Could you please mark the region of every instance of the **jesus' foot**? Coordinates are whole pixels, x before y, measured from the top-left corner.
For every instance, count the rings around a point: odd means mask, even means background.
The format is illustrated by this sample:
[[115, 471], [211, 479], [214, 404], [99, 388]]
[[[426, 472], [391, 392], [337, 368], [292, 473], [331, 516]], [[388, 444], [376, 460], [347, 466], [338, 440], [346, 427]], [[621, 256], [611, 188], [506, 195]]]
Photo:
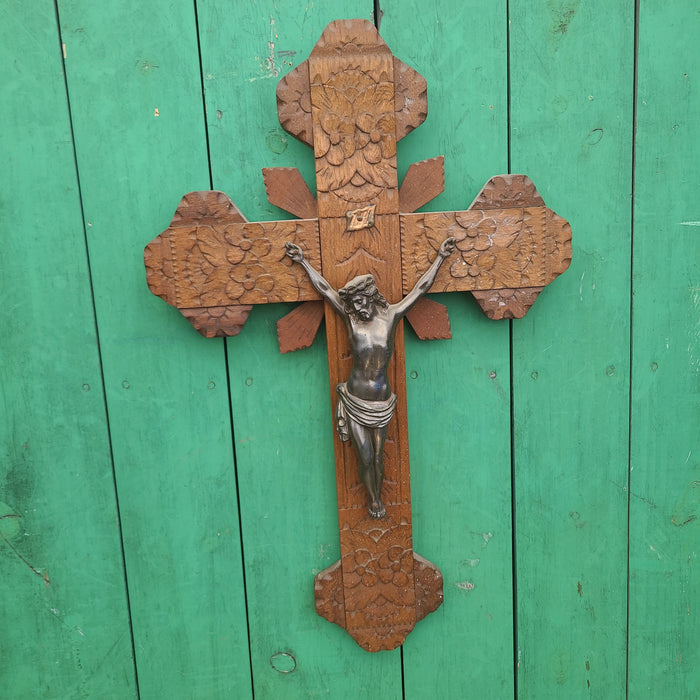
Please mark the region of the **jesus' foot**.
[[386, 510], [381, 501], [374, 501], [369, 508], [369, 513], [370, 517], [377, 519], [385, 518], [386, 514]]

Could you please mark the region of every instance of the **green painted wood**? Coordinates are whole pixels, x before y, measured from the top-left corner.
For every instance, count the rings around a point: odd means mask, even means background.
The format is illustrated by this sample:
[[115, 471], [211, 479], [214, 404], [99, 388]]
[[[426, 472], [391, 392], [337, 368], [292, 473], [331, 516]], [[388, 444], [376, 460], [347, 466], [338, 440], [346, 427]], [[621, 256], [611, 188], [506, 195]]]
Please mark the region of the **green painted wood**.
[[630, 535], [629, 697], [697, 698], [700, 693], [700, 628], [697, 622], [699, 585], [696, 567], [699, 537], [700, 475], [700, 447], [698, 443], [700, 420], [700, 281], [697, 270], [700, 259], [700, 212], [698, 208], [700, 141], [700, 101], [692, 83], [698, 79], [698, 8], [684, 3], [643, 3], [640, 7], [634, 224], [633, 369], [631, 429]]
[[0, 319], [3, 331], [0, 335], [0, 584], [0, 696], [5, 698], [136, 697], [134, 667], [99, 358], [59, 40], [52, 2], [4, 4], [0, 26], [0, 63], [3, 74], [0, 103], [0, 150], [4, 157], [0, 198]]
[[250, 674], [234, 469], [229, 416], [226, 370], [222, 343], [201, 338], [180, 315], [151, 294], [146, 287], [142, 253], [144, 245], [167, 226], [183, 193], [209, 185], [194, 6], [175, 2], [122, 2], [114, 6], [78, 0], [59, 4], [91, 262], [122, 523], [141, 697], [244, 697], [250, 694]]
[[[470, 695], [497, 698], [512, 696], [513, 680], [511, 549], [509, 323], [489, 321], [470, 295], [445, 294], [435, 298], [448, 305], [453, 337], [451, 341], [421, 342], [407, 330], [407, 364], [414, 549], [440, 567], [444, 577], [445, 604], [417, 626], [404, 644], [404, 675], [406, 698], [460, 698], [468, 688]], [[429, 114], [425, 123], [397, 145], [402, 174], [411, 162], [444, 154], [446, 191], [423, 208], [431, 211], [466, 209], [490, 176], [507, 171], [506, 3], [422, 2], [383, 2], [382, 34], [397, 55], [427, 79]]]
[[570, 220], [573, 232], [573, 261], [570, 269], [544, 291], [528, 316], [513, 325], [513, 355], [518, 635], [518, 689], [520, 698], [620, 698], [625, 697], [629, 347], [630, 225], [634, 9], [632, 2], [550, 0], [546, 3], [510, 2], [511, 170], [529, 173], [548, 205]]
[[[319, 617], [314, 610], [313, 576], [339, 558], [333, 443], [332, 413], [323, 327], [312, 349], [279, 355], [275, 322], [294, 307], [287, 304], [255, 307], [240, 336], [227, 340], [229, 357], [251, 637], [251, 654], [256, 698], [351, 697], [401, 698], [400, 651], [366, 654], [345, 631]], [[228, 193], [249, 220], [288, 219], [292, 216], [266, 203], [261, 167], [298, 166], [314, 192], [313, 151], [282, 131], [277, 115], [275, 92], [280, 77], [307, 58], [327, 23], [348, 13], [339, 1], [318, 6], [273, 2], [232, 6], [225, 2], [199, 2], [198, 7], [214, 187]]]

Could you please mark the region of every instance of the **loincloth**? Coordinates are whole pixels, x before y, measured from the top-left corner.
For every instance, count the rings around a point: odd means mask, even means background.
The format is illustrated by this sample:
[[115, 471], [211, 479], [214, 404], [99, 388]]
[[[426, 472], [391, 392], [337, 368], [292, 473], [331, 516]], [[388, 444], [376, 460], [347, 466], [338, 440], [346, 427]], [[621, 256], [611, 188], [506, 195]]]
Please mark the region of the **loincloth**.
[[347, 422], [348, 418], [367, 428], [383, 428], [388, 424], [395, 411], [397, 396], [392, 393], [388, 399], [381, 401], [372, 401], [360, 399], [348, 392], [346, 383], [339, 383], [336, 388], [339, 399], [336, 414], [337, 428], [341, 441], [348, 441], [350, 437]]

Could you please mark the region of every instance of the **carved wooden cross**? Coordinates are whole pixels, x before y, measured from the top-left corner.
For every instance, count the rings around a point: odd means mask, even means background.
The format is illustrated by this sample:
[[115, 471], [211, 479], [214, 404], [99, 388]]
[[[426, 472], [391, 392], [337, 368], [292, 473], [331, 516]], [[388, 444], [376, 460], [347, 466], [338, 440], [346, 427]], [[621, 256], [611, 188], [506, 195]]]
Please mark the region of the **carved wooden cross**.
[[[571, 230], [567, 222], [545, 206], [531, 181], [521, 174], [492, 177], [467, 211], [412, 213], [442, 191], [444, 184], [442, 156], [411, 165], [400, 188], [397, 181], [396, 142], [422, 123], [427, 115], [426, 82], [418, 73], [394, 57], [371, 23], [360, 19], [330, 23], [307, 60], [281, 80], [276, 91], [281, 126], [315, 150], [317, 201], [295, 168], [263, 169], [268, 200], [296, 216], [299, 220], [249, 223], [222, 192], [193, 192], [184, 196], [169, 227], [145, 248], [149, 289], [179, 309], [205, 337], [237, 335], [255, 303], [306, 301], [277, 323], [281, 352], [310, 346], [324, 316], [324, 305], [302, 269], [285, 255], [285, 241], [293, 242], [336, 290], [356, 276], [370, 272], [390, 304], [409, 292], [434, 259], [442, 241], [449, 236], [456, 238], [456, 250], [438, 272], [432, 291], [470, 291], [490, 319], [523, 317], [543, 287], [568, 267], [571, 256]], [[370, 518], [353, 448], [335, 437], [335, 449], [341, 559], [316, 577], [315, 594], [317, 613], [345, 628], [363, 648], [372, 651], [397, 648], [418, 621], [442, 604], [442, 578], [438, 568], [412, 551], [411, 510], [403, 329], [399, 327], [388, 378], [398, 399], [384, 449], [386, 473], [382, 495], [387, 513], [383, 519]], [[325, 312], [331, 390], [348, 377], [353, 363], [343, 322], [326, 303]], [[446, 307], [423, 297], [406, 317], [421, 339], [450, 338]]]

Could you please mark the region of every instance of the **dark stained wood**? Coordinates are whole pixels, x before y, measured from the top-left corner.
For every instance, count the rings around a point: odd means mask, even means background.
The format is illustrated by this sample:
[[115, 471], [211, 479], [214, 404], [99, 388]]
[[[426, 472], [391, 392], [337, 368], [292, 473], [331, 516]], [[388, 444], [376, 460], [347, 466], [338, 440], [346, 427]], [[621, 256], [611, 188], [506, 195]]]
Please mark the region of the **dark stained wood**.
[[297, 307], [277, 322], [277, 331], [280, 353], [286, 353], [309, 347], [315, 338], [324, 316], [324, 305], [322, 301], [308, 301]]
[[[395, 143], [424, 121], [428, 111], [425, 79], [393, 56], [371, 23], [363, 20], [343, 20], [330, 23], [307, 59], [278, 83], [277, 100], [280, 123], [288, 132], [314, 149], [317, 196], [315, 201], [296, 168], [264, 169], [268, 201], [302, 218], [294, 221], [248, 222], [223, 192], [191, 193], [184, 197], [169, 228], [145, 248], [147, 275], [150, 290], [181, 310], [205, 335], [237, 334], [252, 304], [280, 301], [313, 301], [319, 298], [302, 269], [285, 256], [285, 241], [299, 245], [306, 259], [337, 290], [357, 275], [371, 273], [388, 303], [396, 303], [409, 292], [434, 260], [442, 242], [453, 235], [457, 249], [439, 272], [432, 291], [471, 291], [490, 318], [514, 318], [526, 313], [540, 289], [568, 267], [571, 257], [571, 229], [566, 221], [547, 208], [530, 180], [522, 175], [496, 176], [489, 181], [467, 211], [412, 213], [442, 191], [445, 182], [442, 156], [411, 165], [399, 190]], [[437, 567], [413, 552], [403, 324], [396, 332], [393, 358], [388, 369], [389, 383], [397, 398], [395, 417], [390, 421], [384, 449], [385, 478], [382, 493], [386, 517], [370, 518], [353, 446], [334, 437], [341, 560], [316, 576], [315, 593], [317, 613], [345, 628], [358, 644], [369, 651], [390, 650], [401, 644], [416, 623], [442, 603], [442, 577]], [[277, 324], [281, 352], [309, 346], [325, 313], [332, 406], [336, 403], [335, 387], [349, 376], [353, 361], [344, 323], [329, 305], [316, 302], [298, 307]], [[421, 338], [450, 338], [450, 327], [445, 306], [423, 298], [407, 318]]]

